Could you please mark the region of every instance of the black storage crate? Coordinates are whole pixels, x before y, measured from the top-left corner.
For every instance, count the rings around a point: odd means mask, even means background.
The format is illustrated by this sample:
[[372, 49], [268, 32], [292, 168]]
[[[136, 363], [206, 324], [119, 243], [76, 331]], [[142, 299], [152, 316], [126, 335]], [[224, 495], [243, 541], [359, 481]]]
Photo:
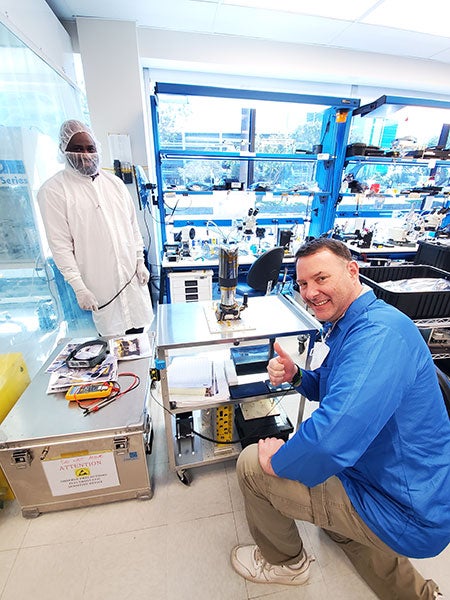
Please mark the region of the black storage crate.
[[418, 241], [419, 247], [414, 260], [414, 264], [430, 265], [446, 271], [450, 273], [450, 245], [437, 242]]
[[417, 278], [437, 278], [450, 279], [450, 273], [428, 265], [413, 265], [408, 264], [396, 266], [368, 267], [360, 267], [360, 281], [372, 287], [377, 297], [394, 306], [414, 320], [421, 319], [444, 318], [450, 317], [450, 291], [410, 292], [394, 292], [383, 287], [380, 282]]

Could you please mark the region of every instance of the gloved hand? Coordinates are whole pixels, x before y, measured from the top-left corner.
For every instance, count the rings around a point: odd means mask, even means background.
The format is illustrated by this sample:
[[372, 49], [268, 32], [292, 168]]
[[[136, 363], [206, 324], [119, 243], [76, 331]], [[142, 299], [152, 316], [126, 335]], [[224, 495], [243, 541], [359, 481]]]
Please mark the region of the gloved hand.
[[96, 311], [98, 308], [98, 302], [95, 296], [89, 289], [85, 288], [86, 289], [76, 292], [77, 301], [81, 309], [86, 310]]
[[95, 296], [84, 284], [81, 279], [77, 279], [76, 281], [70, 282], [74, 290], [79, 307], [83, 310], [87, 310], [96, 311], [98, 308], [98, 302]]
[[145, 266], [144, 261], [143, 259], [139, 259], [137, 260], [136, 271], [136, 275], [138, 280], [141, 285], [145, 285], [148, 283], [150, 276], [149, 272]]

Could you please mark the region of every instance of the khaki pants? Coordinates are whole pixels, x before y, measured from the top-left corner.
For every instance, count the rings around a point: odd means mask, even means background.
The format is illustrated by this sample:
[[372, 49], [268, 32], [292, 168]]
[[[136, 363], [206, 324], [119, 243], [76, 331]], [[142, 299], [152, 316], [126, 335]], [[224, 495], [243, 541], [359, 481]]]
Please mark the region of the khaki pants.
[[247, 520], [252, 535], [266, 560], [272, 564], [292, 564], [300, 560], [303, 545], [294, 519], [311, 522], [322, 528], [344, 551], [360, 575], [381, 600], [430, 600], [435, 598], [438, 590], [437, 584], [431, 580], [425, 580], [415, 569], [408, 559], [395, 553], [369, 529], [355, 511], [338, 477], [331, 477], [325, 483], [309, 488], [298, 482], [266, 475], [259, 466], [257, 445], [253, 444], [244, 449], [238, 458], [237, 473], [240, 487], [244, 497]]

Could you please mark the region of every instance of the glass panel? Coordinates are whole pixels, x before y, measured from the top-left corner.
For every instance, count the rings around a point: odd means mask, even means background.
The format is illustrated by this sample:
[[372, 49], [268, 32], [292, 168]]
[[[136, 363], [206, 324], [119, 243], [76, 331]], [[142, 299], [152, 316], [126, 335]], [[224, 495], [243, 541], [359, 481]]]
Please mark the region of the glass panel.
[[349, 143], [362, 143], [379, 147], [385, 150], [391, 150], [394, 140], [398, 140], [397, 145], [400, 151], [400, 155], [406, 155], [416, 150], [435, 147], [438, 143], [443, 124], [450, 122], [450, 110], [425, 107], [405, 106], [388, 118], [380, 117], [370, 117], [370, 114], [363, 117], [355, 117], [352, 122], [349, 137]]
[[175, 150], [193, 150], [238, 152], [242, 150], [249, 150], [259, 153], [293, 153], [300, 150], [312, 152], [314, 145], [320, 144], [323, 117], [327, 107], [313, 105], [228, 98], [220, 98], [158, 94], [158, 101], [160, 147]]
[[239, 181], [240, 175], [240, 161], [227, 159], [219, 160], [196, 159], [192, 160], [179, 158], [172, 160], [162, 160], [162, 175], [165, 186], [165, 190], [209, 191], [213, 190], [226, 189], [226, 184], [227, 180]]
[[260, 102], [256, 108], [256, 144], [255, 151], [261, 153], [271, 153], [276, 154], [280, 153], [313, 152], [314, 146], [321, 143], [321, 133], [324, 114], [328, 107], [321, 107], [312, 105], [275, 102]]
[[58, 130], [61, 122], [68, 117], [83, 118], [80, 95], [76, 89], [38, 57], [4, 26], [0, 24], [0, 256], [0, 355], [21, 351], [31, 377], [35, 373], [47, 356], [58, 336], [67, 333], [69, 326], [78, 327], [85, 317], [78, 321], [71, 312], [72, 319], [67, 318], [72, 308], [72, 301], [65, 293], [65, 284], [58, 279], [58, 274], [47, 259], [48, 254], [35, 194], [42, 183], [63, 166], [57, 162]]
[[313, 194], [286, 193], [278, 194], [233, 191], [225, 196], [219, 192], [214, 192], [202, 194], [176, 194], [170, 191], [164, 195], [164, 201], [166, 217], [165, 221], [167, 225], [178, 222], [194, 220], [198, 222], [212, 220], [222, 220], [231, 222], [236, 219], [243, 219], [251, 206], [257, 209], [259, 214], [258, 219], [287, 217], [304, 218], [309, 215]]
[[442, 191], [450, 192], [450, 165], [445, 165], [439, 164], [436, 169], [435, 182], [437, 186], [441, 186], [446, 189]]
[[377, 185], [377, 192], [381, 193], [396, 194], [408, 191], [415, 187], [420, 187], [426, 184], [429, 177], [430, 168], [426, 162], [420, 165], [394, 162], [379, 164], [373, 162], [361, 163], [350, 161], [345, 170], [346, 177], [350, 176], [361, 184], [364, 189], [370, 190], [373, 185]]
[[315, 188], [315, 161], [304, 161], [294, 162], [290, 161], [258, 160], [245, 161], [225, 157], [219, 160], [197, 159], [162, 159], [162, 174], [165, 185], [165, 190], [171, 190], [203, 192], [207, 191], [233, 189], [233, 187], [245, 188], [244, 181], [252, 181], [247, 189], [258, 191], [291, 191], [310, 190]]
[[295, 192], [299, 191], [314, 190], [316, 186], [315, 175], [316, 163], [312, 161], [291, 162], [267, 161], [255, 161], [254, 165], [254, 182], [249, 188], [262, 191], [266, 189], [274, 191], [290, 191]]

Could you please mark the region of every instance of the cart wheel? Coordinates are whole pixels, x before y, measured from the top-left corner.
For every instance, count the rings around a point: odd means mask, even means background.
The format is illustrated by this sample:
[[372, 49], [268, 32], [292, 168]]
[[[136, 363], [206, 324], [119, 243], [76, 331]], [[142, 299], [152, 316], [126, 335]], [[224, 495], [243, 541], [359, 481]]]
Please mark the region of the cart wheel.
[[176, 473], [179, 479], [184, 485], [188, 486], [191, 484], [192, 480], [192, 475], [189, 470], [188, 472], [187, 470], [184, 470]]

